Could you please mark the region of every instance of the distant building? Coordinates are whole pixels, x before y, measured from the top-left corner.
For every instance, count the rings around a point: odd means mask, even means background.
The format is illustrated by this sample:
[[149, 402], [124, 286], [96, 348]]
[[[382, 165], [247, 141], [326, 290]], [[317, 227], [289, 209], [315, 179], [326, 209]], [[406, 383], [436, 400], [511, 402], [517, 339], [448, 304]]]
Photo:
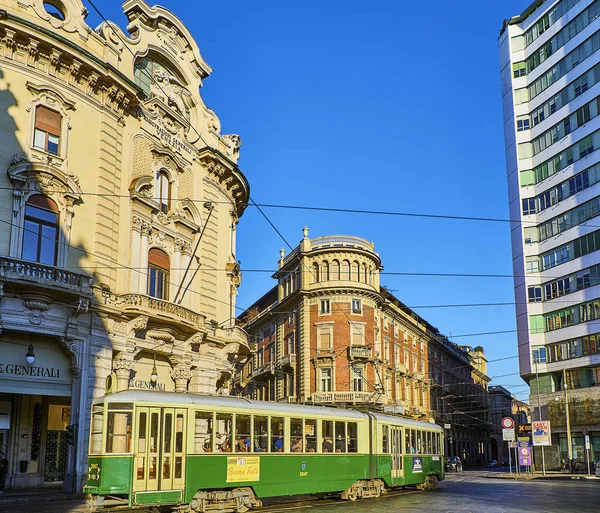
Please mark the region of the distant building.
[[508, 458], [508, 443], [503, 438], [503, 428], [501, 422], [504, 417], [509, 417], [514, 419], [513, 410], [513, 398], [510, 392], [505, 388], [501, 386], [489, 386], [490, 407], [492, 424], [492, 431], [491, 435], [492, 443], [491, 448], [492, 458], [502, 462], [504, 458]]
[[486, 362], [482, 347], [459, 346], [440, 334], [436, 328], [428, 325], [429, 363], [429, 373], [431, 388], [431, 406], [436, 422], [446, 428], [446, 454], [450, 456], [458, 456], [467, 464], [483, 464], [491, 457], [490, 435], [492, 429], [490, 417], [490, 409], [487, 385], [490, 379], [487, 375]]
[[[542, 412], [534, 411], [533, 417], [552, 421], [552, 447], [545, 450], [547, 468], [559, 468], [563, 460], [578, 459], [585, 450], [585, 433], [590, 434], [593, 460], [600, 459], [600, 238], [600, 19], [596, 2], [572, 0], [536, 0], [522, 13], [504, 22], [499, 39], [502, 98], [510, 213], [520, 374], [530, 386], [530, 403], [535, 411], [539, 402]], [[565, 395], [569, 400], [572, 453], [568, 454]]]

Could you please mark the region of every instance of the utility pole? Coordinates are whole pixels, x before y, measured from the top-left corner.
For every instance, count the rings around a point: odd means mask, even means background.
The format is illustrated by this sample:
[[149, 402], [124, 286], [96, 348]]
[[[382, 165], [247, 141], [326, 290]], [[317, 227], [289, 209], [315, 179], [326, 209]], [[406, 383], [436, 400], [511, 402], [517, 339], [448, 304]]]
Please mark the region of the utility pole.
[[566, 379], [566, 369], [563, 369], [563, 381], [565, 392], [565, 409], [566, 419], [567, 439], [567, 443], [569, 455], [568, 456], [569, 466], [569, 470], [571, 474], [573, 470], [572, 465], [572, 443], [570, 423], [569, 405], [568, 392], [568, 387]]
[[[536, 373], [537, 397], [538, 420], [542, 422], [542, 417], [540, 399], [540, 389], [539, 380], [538, 367], [539, 353], [534, 356], [535, 368]], [[544, 477], [546, 475], [545, 466], [545, 458], [544, 447], [542, 444], [541, 448], [542, 460], [542, 471]]]

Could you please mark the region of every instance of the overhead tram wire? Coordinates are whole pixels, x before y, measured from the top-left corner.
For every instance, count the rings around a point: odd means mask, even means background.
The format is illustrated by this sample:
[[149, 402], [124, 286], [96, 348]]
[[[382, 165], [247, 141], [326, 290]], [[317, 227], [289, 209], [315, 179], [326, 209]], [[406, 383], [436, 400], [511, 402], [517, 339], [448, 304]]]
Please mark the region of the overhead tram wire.
[[[387, 211], [382, 211], [365, 209], [347, 208], [339, 208], [315, 206], [282, 204], [258, 203], [250, 199], [247, 203], [241, 203], [246, 207], [287, 209], [323, 212], [342, 213], [399, 217], [407, 217], [433, 219], [484, 222], [505, 223], [538, 225], [539, 223], [523, 219], [500, 218], [479, 216], [463, 216], [447, 214], [436, 214], [409, 212]], [[78, 194], [85, 196], [92, 196], [130, 199], [131, 195], [126, 194], [108, 193], [88, 192], [83, 191]], [[60, 194], [67, 194], [64, 190], [50, 190], [49, 188], [46, 192]], [[204, 203], [205, 200], [188, 198], [190, 202], [197, 203]], [[600, 228], [600, 225], [589, 224], [587, 221], [584, 226], [591, 228]], [[224, 201], [211, 200], [212, 203], [219, 204], [230, 204], [230, 202]], [[11, 190], [14, 188], [8, 187], [0, 187], [0, 190]], [[190, 126], [202, 140], [206, 144], [194, 127]]]
[[[134, 267], [121, 263], [116, 260], [109, 257], [74, 246], [66, 242], [58, 242], [68, 248], [80, 252], [84, 256], [92, 256], [108, 262], [113, 265], [105, 266], [88, 266], [80, 267], [74, 266], [69, 268], [78, 269], [89, 269], [110, 268], [115, 269], [115, 265], [119, 267], [115, 270], [123, 270], [144, 273], [148, 270], [146, 268]], [[489, 336], [493, 335], [523, 332], [528, 332], [530, 329], [514, 330], [503, 330], [484, 332], [461, 334], [451, 335], [452, 339], [457, 338], [481, 336]], [[600, 324], [600, 319], [585, 322], [588, 325]], [[6, 224], [12, 227], [15, 226], [12, 222], [0, 219], [0, 223]], [[249, 307], [240, 307], [236, 305], [235, 309], [242, 312], [246, 311]], [[55, 238], [42, 235], [41, 237], [57, 242]], [[229, 302], [216, 300], [218, 302], [229, 305]], [[197, 291], [191, 290], [191, 294], [200, 294]], [[169, 285], [178, 285], [173, 282], [169, 282]], [[24, 230], [34, 233], [33, 231], [24, 228]], [[338, 308], [342, 311], [342, 309], [338, 304]], [[457, 307], [461, 307], [461, 305], [453, 305]], [[289, 312], [277, 312], [280, 313], [291, 313]], [[68, 266], [63, 269], [68, 269]]]

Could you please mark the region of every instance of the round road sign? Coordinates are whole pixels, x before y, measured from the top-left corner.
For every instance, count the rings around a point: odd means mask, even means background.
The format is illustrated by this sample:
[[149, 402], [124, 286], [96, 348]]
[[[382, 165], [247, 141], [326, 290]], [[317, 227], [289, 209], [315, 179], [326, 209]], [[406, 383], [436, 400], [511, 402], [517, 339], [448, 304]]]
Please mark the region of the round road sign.
[[503, 428], [508, 429], [513, 428], [514, 426], [514, 420], [510, 417], [504, 417], [501, 422]]

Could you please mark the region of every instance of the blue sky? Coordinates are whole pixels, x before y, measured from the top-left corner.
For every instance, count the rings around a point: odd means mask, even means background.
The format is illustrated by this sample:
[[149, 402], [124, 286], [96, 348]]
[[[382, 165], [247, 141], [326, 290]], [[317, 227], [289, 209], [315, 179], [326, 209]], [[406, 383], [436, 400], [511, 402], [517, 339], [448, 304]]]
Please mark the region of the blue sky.
[[[507, 192], [499, 77], [497, 39], [503, 19], [522, 13], [530, 0], [397, 2], [341, 0], [292, 2], [230, 0], [226, 2], [164, 0], [160, 3], [178, 16], [197, 40], [202, 56], [214, 70], [202, 88], [203, 101], [219, 115], [223, 133], [238, 133], [242, 139], [240, 167], [250, 182], [252, 198], [256, 203], [508, 219]], [[311, 237], [333, 234], [357, 235], [374, 242], [385, 267], [381, 282], [408, 306], [438, 306], [414, 310], [459, 344], [482, 345], [490, 362], [488, 369], [493, 384], [504, 385], [522, 400], [529, 394], [518, 374], [513, 287], [511, 278], [400, 276], [386, 273], [430, 273], [511, 274], [511, 255], [508, 222], [472, 221], [265, 208], [265, 213], [294, 248], [301, 239], [303, 226], [309, 226]], [[287, 245], [254, 207], [247, 208], [238, 229], [238, 255], [243, 269], [275, 269], [280, 248]], [[246, 272], [238, 299], [238, 306], [245, 308], [274, 285], [270, 273]], [[125, 28], [127, 21], [118, 2], [105, 0], [96, 4], [105, 17]], [[511, 303], [507, 306], [446, 307], [457, 304]], [[87, 22], [94, 28], [101, 20], [85, 0], [90, 13]], [[508, 330], [505, 334], [459, 337], [464, 335]]]

